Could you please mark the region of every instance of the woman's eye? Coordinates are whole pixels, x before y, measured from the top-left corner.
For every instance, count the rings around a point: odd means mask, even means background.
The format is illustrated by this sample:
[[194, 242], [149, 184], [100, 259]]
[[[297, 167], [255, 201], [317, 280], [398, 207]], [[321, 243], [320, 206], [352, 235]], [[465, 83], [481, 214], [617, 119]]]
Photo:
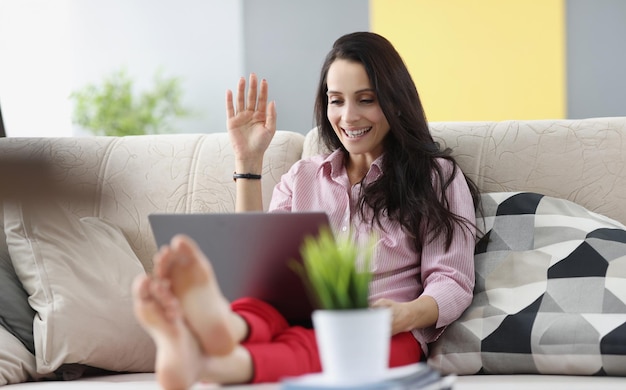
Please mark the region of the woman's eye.
[[342, 101], [338, 99], [331, 99], [330, 101], [329, 99], [329, 104], [334, 105], [338, 105], [342, 103]]
[[361, 99], [361, 103], [366, 104], [370, 104], [374, 102], [374, 99]]

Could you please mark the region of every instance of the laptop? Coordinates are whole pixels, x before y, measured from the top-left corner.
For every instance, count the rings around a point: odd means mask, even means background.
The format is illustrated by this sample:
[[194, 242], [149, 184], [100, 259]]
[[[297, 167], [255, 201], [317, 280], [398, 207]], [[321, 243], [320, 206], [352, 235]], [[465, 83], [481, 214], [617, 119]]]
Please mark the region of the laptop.
[[317, 236], [321, 228], [330, 226], [327, 215], [322, 212], [265, 213], [248, 212], [243, 213], [165, 214], [150, 214], [149, 220], [156, 242], [159, 247], [170, 242], [171, 238], [178, 234], [185, 234], [194, 239], [206, 256], [210, 259], [222, 291], [230, 301], [243, 297], [253, 297], [267, 302], [277, 309], [287, 320], [290, 324], [311, 327], [311, 314], [315, 307], [299, 274], [294, 271], [290, 262], [301, 261], [300, 249], [306, 236]]

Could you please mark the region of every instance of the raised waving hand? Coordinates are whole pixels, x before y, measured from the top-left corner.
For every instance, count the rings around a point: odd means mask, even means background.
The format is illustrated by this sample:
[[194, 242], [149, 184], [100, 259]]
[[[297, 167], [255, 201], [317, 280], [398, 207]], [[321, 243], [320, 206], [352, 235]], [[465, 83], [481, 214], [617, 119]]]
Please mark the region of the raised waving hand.
[[256, 76], [253, 72], [249, 78], [249, 84], [247, 94], [245, 77], [241, 77], [238, 83], [236, 101], [233, 103], [233, 94], [231, 90], [226, 91], [226, 103], [227, 127], [233, 149], [235, 153], [237, 171], [241, 173], [260, 173], [264, 153], [276, 131], [276, 111], [274, 102], [268, 103], [268, 83], [264, 78], [259, 84]]

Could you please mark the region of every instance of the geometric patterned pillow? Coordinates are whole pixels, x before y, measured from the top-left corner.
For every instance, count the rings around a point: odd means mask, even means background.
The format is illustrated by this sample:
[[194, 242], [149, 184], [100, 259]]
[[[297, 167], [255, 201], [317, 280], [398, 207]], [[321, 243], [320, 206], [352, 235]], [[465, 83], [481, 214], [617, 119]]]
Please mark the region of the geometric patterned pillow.
[[429, 364], [445, 374], [517, 374], [626, 375], [626, 227], [618, 222], [590, 211], [572, 202], [533, 193], [509, 193], [482, 194], [484, 216], [478, 218], [478, 225], [485, 234], [477, 243], [475, 254], [476, 282], [473, 301], [462, 317], [448, 327], [439, 340], [432, 344]]

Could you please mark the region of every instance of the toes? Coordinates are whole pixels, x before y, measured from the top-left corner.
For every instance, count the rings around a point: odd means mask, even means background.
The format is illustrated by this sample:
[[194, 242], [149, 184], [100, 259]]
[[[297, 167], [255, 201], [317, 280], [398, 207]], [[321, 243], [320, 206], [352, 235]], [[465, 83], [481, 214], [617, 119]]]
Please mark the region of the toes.
[[205, 262], [206, 264], [207, 260], [203, 252], [192, 238], [184, 235], [176, 235], [172, 240], [172, 246], [173, 250], [177, 252], [182, 263], [197, 261]]
[[158, 303], [165, 317], [169, 322], [174, 321], [181, 316], [179, 301], [173, 294], [168, 280], [155, 280], [150, 287], [150, 293]]
[[229, 317], [230, 305], [221, 292], [209, 261], [193, 239], [184, 235], [177, 235], [171, 241], [169, 246], [163, 247], [155, 258], [157, 262], [155, 266], [156, 274], [155, 282], [150, 286], [150, 293], [160, 306], [162, 314], [168, 321], [175, 322], [182, 318], [189, 330], [199, 341], [205, 354], [210, 355], [225, 355], [231, 352], [235, 346], [236, 340], [229, 327]]
[[149, 288], [150, 290], [150, 280], [148, 276], [144, 274], [139, 275], [133, 280], [132, 289], [133, 296], [137, 299], [144, 300], [149, 298], [150, 293]]
[[[162, 246], [154, 257], [154, 275], [161, 279], [167, 279], [172, 278], [174, 273], [187, 269], [197, 267], [207, 268], [208, 262], [204, 254], [193, 239], [185, 235], [179, 234], [172, 238], [169, 245]], [[189, 276], [193, 276], [196, 272], [192, 271]]]
[[134, 309], [136, 318], [147, 328], [159, 328], [164, 326], [169, 327], [181, 318], [182, 314], [180, 308], [177, 298], [170, 292], [169, 282], [161, 280], [144, 275], [140, 275], [135, 279], [133, 283]]
[[153, 272], [155, 276], [161, 279], [167, 278], [170, 274], [173, 263], [177, 260], [170, 246], [166, 245], [161, 247], [157, 253], [153, 258], [154, 268]]

